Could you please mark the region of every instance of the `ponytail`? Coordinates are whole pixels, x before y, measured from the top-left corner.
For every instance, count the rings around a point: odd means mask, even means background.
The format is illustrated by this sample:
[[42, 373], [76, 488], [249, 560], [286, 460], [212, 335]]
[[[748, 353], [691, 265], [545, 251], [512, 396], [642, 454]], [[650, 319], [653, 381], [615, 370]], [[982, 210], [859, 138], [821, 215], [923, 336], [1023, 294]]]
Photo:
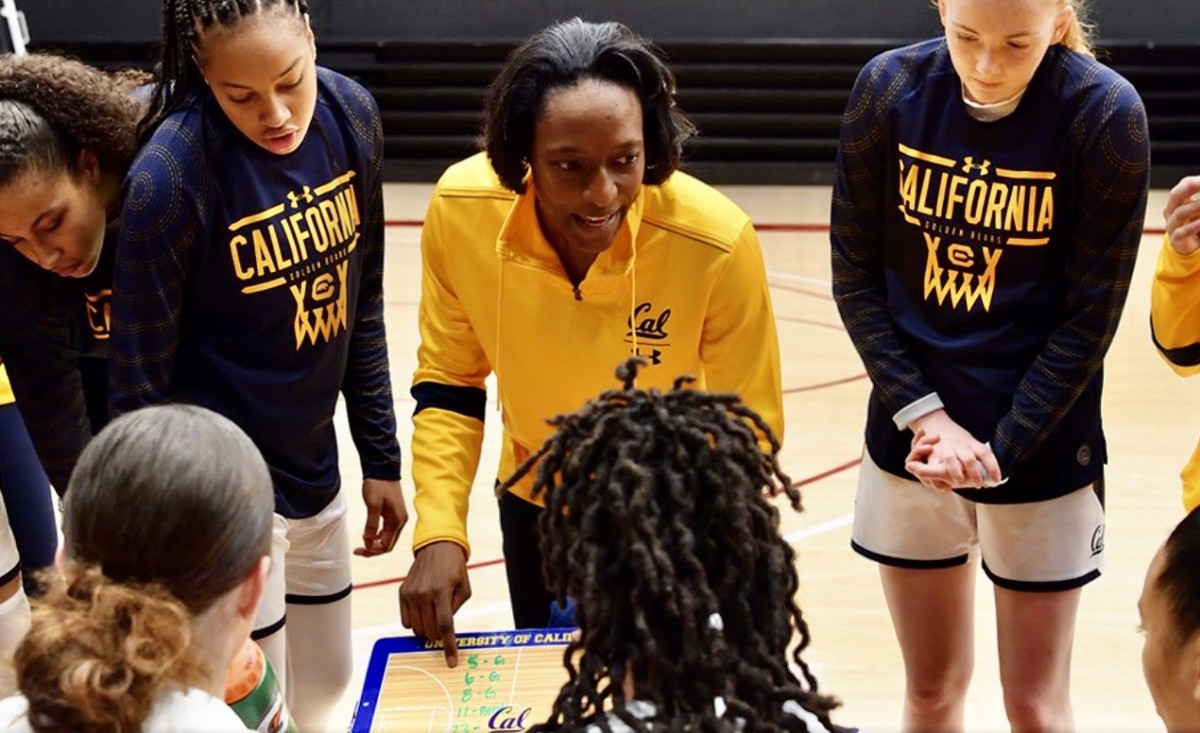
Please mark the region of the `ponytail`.
[[1095, 28], [1088, 18], [1088, 0], [1065, 0], [1074, 8], [1074, 12], [1060, 44], [1069, 49], [1078, 53], [1094, 57], [1093, 36]]
[[7, 185], [27, 171], [73, 172], [80, 150], [89, 150], [97, 156], [104, 171], [122, 179], [136, 152], [135, 127], [144, 107], [132, 94], [133, 88], [147, 81], [145, 73], [133, 71], [106, 73], [73, 59], [44, 53], [35, 53], [24, 56], [0, 55], [0, 185]]
[[37, 733], [137, 733], [162, 693], [202, 686], [223, 670], [208, 669], [212, 640], [194, 637], [193, 620], [243, 583], [270, 551], [274, 500], [268, 468], [250, 438], [229, 419], [198, 406], [166, 405], [146, 408], [116, 418], [89, 443], [74, 469], [63, 506], [65, 564], [62, 577], [45, 572], [46, 594], [33, 602], [31, 629], [14, 656], [19, 688], [29, 703], [28, 721]]
[[193, 658], [190, 614], [185, 606], [161, 585], [119, 584], [105, 577], [96, 566], [82, 566], [69, 561], [62, 577], [47, 572], [45, 597], [34, 601], [31, 628], [15, 655], [14, 662], [21, 692], [29, 702], [28, 722], [36, 733], [133, 733], [141, 730], [158, 696], [166, 688], [187, 688], [204, 673]]

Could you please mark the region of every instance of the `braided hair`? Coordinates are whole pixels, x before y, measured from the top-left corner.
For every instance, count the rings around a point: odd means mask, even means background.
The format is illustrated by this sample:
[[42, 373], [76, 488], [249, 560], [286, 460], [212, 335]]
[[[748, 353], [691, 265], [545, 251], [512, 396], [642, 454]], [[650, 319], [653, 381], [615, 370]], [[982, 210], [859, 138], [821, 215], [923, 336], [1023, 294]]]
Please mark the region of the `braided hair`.
[[[508, 488], [540, 462], [533, 494], [545, 493], [546, 510], [540, 518], [544, 576], [561, 605], [569, 595], [576, 602], [580, 636], [564, 654], [570, 680], [559, 693], [549, 720], [534, 730], [584, 731], [593, 725], [610, 732], [608, 711], [634, 730], [738, 731], [809, 731], [804, 718], [784, 711], [784, 703], [798, 704], [830, 731], [829, 713], [838, 703], [818, 692], [817, 681], [800, 655], [810, 642], [808, 626], [794, 598], [799, 585], [793, 548], [779, 535], [779, 514], [768, 498], [779, 484], [795, 510], [801, 510], [800, 496], [778, 463], [780, 444], [764, 421], [734, 394], [715, 394], [684, 388], [693, 378], [681, 376], [667, 393], [633, 387], [640, 360], [633, 357], [616, 371], [624, 388], [608, 391], [575, 413], [551, 419], [558, 431], [503, 486]], [[652, 721], [642, 721], [630, 712], [624, 690], [631, 675], [639, 698], [656, 706]], [[770, 443], [769, 453], [759, 447], [760, 436]]]
[[204, 80], [197, 63], [198, 51], [203, 33], [214, 26], [231, 27], [244, 18], [272, 10], [293, 14], [302, 19], [308, 15], [308, 0], [163, 0], [162, 47], [150, 107], [138, 126], [138, 139], [144, 142], [162, 121], [190, 92], [203, 86]]

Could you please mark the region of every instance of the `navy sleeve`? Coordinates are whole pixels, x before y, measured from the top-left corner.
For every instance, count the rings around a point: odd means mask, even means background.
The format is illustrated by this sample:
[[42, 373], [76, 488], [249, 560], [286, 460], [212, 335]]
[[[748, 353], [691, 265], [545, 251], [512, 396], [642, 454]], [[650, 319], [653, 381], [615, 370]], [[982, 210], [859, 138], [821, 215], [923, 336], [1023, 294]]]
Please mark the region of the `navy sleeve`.
[[892, 414], [935, 391], [899, 337], [887, 305], [883, 255], [888, 156], [887, 145], [887, 120], [889, 107], [910, 85], [913, 72], [911, 55], [886, 54], [873, 60], [862, 70], [856, 82], [843, 119], [836, 165], [831, 214], [832, 291], [843, 323], [866, 368], [876, 392]]
[[991, 445], [1005, 474], [1031, 455], [1064, 416], [1099, 369], [1116, 330], [1125, 303], [1143, 229], [1149, 179], [1149, 146], [1146, 113], [1136, 90], [1125, 80], [1116, 77], [1106, 88], [1091, 95], [1091, 102], [1078, 111], [1079, 124], [1073, 125], [1070, 142], [1082, 160], [1078, 175], [1072, 253], [1067, 264], [1068, 290], [1064, 317], [1019, 385], [1010, 410], [997, 427]]
[[[4, 360], [12, 388], [39, 459], [53, 486], [61, 495], [66, 489], [70, 475], [82, 451], [92, 437], [76, 350], [71, 344], [71, 319], [35, 292], [38, 283], [46, 285], [45, 277], [55, 277], [39, 271], [33, 271], [23, 262], [11, 261], [19, 255], [10, 250], [3, 253], [0, 261], [0, 357]], [[27, 275], [31, 282], [17, 282]]]
[[384, 318], [383, 278], [384, 262], [384, 224], [382, 182], [383, 136], [378, 108], [370, 94], [358, 84], [347, 81], [335, 90], [349, 120], [352, 132], [359, 145], [363, 170], [362, 189], [365, 209], [362, 218], [362, 273], [355, 319], [350, 335], [350, 353], [342, 384], [351, 435], [359, 455], [364, 478], [399, 480], [401, 476], [401, 458], [391, 385]]
[[171, 391], [185, 292], [198, 241], [205, 241], [203, 212], [207, 205], [207, 175], [201, 143], [195, 134], [168, 118], [141, 151], [127, 176], [113, 279], [112, 330], [109, 359], [111, 417], [146, 406], [167, 401]]

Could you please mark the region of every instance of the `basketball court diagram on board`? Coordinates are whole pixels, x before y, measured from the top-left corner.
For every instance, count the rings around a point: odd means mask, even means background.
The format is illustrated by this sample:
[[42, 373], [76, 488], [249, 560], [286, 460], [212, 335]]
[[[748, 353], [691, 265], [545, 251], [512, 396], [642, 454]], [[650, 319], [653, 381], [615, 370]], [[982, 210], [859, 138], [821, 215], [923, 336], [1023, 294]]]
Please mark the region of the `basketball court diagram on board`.
[[441, 641], [410, 637], [383, 638], [374, 645], [350, 733], [490, 733], [494, 731], [518, 732], [547, 719], [558, 693], [568, 678], [563, 658], [573, 630], [552, 628], [461, 634], [457, 638], [459, 664], [453, 670], [446, 665]]

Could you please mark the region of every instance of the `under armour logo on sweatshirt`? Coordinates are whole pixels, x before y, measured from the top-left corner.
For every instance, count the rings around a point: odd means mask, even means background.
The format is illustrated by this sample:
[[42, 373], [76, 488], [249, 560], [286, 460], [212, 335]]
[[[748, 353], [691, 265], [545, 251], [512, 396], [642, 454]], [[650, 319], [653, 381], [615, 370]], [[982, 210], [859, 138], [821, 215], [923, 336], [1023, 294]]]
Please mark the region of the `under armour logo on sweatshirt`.
[[989, 173], [991, 162], [986, 160], [979, 164], [975, 164], [973, 156], [965, 156], [962, 171], [969, 174], [973, 171], [978, 171], [981, 176], [987, 176]]
[[315, 197], [312, 190], [309, 186], [304, 185], [300, 194], [293, 192], [289, 192], [287, 196], [293, 209], [299, 208], [301, 199], [306, 203], [311, 203]]

